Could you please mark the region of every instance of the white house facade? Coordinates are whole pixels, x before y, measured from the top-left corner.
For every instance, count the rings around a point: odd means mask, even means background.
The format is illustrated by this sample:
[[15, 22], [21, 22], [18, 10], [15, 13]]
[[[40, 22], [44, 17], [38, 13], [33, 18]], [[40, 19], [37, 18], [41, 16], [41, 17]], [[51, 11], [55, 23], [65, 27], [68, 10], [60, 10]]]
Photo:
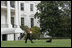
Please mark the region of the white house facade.
[[40, 27], [40, 25], [38, 21], [39, 19], [36, 18], [35, 20], [34, 16], [37, 11], [36, 5], [41, 2], [39, 1], [1, 1], [1, 41], [8, 41], [19, 40], [20, 35], [25, 32], [19, 27], [22, 25], [28, 26], [30, 29], [32, 26], [36, 26]]

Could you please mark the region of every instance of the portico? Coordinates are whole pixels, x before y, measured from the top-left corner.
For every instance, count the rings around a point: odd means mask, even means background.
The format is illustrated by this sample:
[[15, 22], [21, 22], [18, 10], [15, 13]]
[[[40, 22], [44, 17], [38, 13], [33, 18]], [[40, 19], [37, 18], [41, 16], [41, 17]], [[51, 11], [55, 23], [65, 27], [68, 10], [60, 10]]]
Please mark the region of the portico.
[[[1, 17], [2, 17], [4, 17], [5, 20], [4, 21], [4, 23], [2, 22], [1, 23], [1, 25], [5, 25], [5, 24], [8, 25], [8, 28], [12, 28], [11, 20], [12, 14], [14, 18], [14, 22], [15, 28], [18, 27], [19, 27], [18, 18], [19, 20], [18, 16], [19, 18], [18, 8], [17, 1], [15, 1], [15, 8], [11, 8], [10, 3], [10, 1], [7, 1], [7, 6], [3, 6], [7, 8], [2, 9], [4, 8], [1, 8]], [[1, 19], [1, 21], [3, 20], [3, 18], [2, 18]], [[13, 12], [15, 14], [10, 13]], [[2, 7], [2, 6], [1, 5], [1, 7]], [[4, 13], [6, 14], [3, 14]]]
[[[7, 40], [11, 40], [9, 41], [13, 40], [18, 40], [18, 38], [20, 35], [20, 33], [24, 33], [23, 29], [22, 31], [19, 25], [19, 17], [18, 19], [19, 15], [18, 9], [18, 5], [17, 1], [14, 1], [14, 4], [15, 8], [12, 8], [10, 2], [11, 1], [6, 1], [2, 4], [6, 3], [4, 4], [8, 4], [6, 5], [2, 5], [1, 8], [1, 40], [3, 40], [4, 36], [6, 39]], [[11, 17], [14, 17], [14, 28], [13, 25], [11, 23]], [[7, 8], [2, 8], [2, 7], [6, 7]], [[15, 39], [14, 38], [15, 35]], [[2, 3], [2, 2], [1, 1], [1, 3]], [[5, 36], [5, 35], [6, 35], [7, 36]], [[4, 40], [5, 40], [5, 39], [4, 38]]]
[[29, 2], [31, 1], [1, 1], [1, 41], [5, 40], [8, 41], [19, 40], [20, 34], [23, 33], [25, 32], [19, 27], [23, 24], [24, 24], [24, 25], [29, 27], [30, 28], [33, 26], [31, 25], [35, 26], [39, 26], [38, 22], [37, 24], [38, 20], [34, 18], [34, 14], [35, 14], [37, 10], [36, 9], [36, 5], [39, 4], [34, 1]]

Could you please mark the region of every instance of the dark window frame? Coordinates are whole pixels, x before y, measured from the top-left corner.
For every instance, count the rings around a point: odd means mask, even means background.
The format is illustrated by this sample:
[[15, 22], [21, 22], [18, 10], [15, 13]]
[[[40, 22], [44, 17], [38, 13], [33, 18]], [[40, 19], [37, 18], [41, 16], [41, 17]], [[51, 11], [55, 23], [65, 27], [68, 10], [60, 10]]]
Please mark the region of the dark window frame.
[[31, 27], [35, 26], [34, 25], [34, 18], [31, 18]]
[[15, 8], [15, 1], [10, 1], [10, 6], [14, 8]]
[[20, 4], [21, 8], [21, 11], [24, 11], [24, 3], [22, 3]]
[[24, 17], [21, 17], [21, 25], [24, 25]]
[[30, 5], [30, 11], [33, 11], [34, 8], [32, 7], [35, 5], [31, 4]]
[[14, 17], [11, 17], [11, 22], [13, 28], [14, 26]]

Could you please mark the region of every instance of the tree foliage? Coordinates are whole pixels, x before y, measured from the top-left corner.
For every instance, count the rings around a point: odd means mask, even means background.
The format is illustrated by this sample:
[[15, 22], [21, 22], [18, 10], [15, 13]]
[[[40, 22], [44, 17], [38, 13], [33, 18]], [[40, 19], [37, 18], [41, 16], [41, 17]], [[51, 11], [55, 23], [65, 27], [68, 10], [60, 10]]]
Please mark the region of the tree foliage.
[[[62, 37], [68, 37], [70, 35], [71, 31], [71, 2], [69, 1], [40, 1], [42, 2], [37, 5], [37, 9], [40, 11], [36, 13], [35, 16], [36, 17], [40, 19], [39, 21], [40, 23], [41, 32], [44, 32], [49, 31], [49, 34], [53, 36]], [[60, 6], [61, 9], [59, 9]]]

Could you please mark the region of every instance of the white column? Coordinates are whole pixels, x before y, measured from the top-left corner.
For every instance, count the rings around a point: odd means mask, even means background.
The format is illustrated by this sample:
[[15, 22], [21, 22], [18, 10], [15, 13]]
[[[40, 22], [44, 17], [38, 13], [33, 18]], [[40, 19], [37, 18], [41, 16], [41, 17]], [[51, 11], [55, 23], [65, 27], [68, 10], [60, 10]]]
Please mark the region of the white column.
[[14, 23], [16, 28], [20, 27], [19, 26], [18, 19], [18, 3], [19, 2], [15, 1], [15, 16]]
[[14, 39], [14, 34], [7, 34], [7, 41], [13, 41]]
[[19, 25], [21, 25], [21, 13], [20, 9], [21, 5], [20, 7], [20, 1], [18, 2], [19, 8], [19, 12], [18, 10], [19, 14]]
[[12, 28], [11, 21], [11, 14], [10, 5], [10, 1], [7, 1], [7, 23], [9, 28]]
[[15, 36], [15, 40], [19, 40], [18, 39], [20, 35], [20, 33], [16, 33]]
[[1, 35], [1, 42], [2, 40], [2, 33]]

